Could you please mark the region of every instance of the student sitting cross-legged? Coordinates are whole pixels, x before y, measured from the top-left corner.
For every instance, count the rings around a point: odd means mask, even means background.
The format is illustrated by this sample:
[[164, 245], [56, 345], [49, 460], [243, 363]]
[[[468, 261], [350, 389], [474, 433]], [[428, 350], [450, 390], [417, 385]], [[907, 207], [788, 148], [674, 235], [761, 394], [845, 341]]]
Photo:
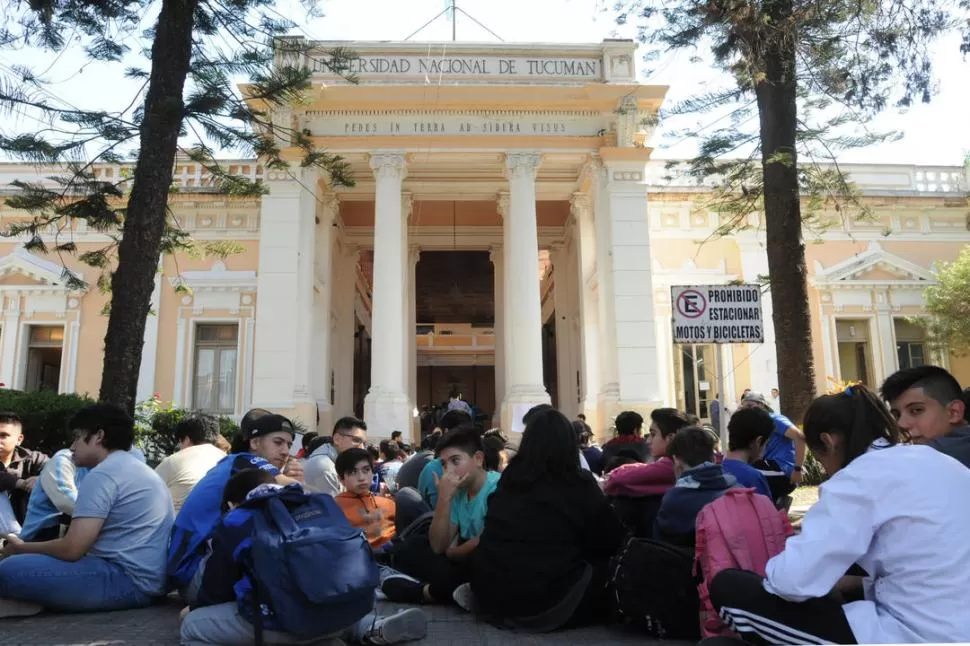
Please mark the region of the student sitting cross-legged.
[[655, 529], [655, 538], [673, 544], [688, 547], [694, 547], [697, 515], [704, 506], [723, 495], [726, 490], [736, 485], [736, 479], [724, 471], [721, 465], [714, 463], [715, 438], [703, 428], [696, 426], [679, 429], [670, 442], [666, 450], [674, 462], [674, 468], [677, 479], [674, 487], [665, 494], [656, 518]]
[[484, 530], [472, 557], [471, 586], [474, 593], [475, 610], [493, 622], [513, 628], [540, 632], [607, 619], [607, 597], [608, 561], [620, 548], [626, 532], [592, 474], [580, 468], [574, 426], [559, 412], [550, 408], [534, 416], [526, 427], [517, 453], [510, 461], [489, 501]]
[[9, 557], [0, 562], [0, 616], [37, 613], [42, 607], [62, 611], [86, 612], [134, 608], [148, 605], [157, 597], [165, 593], [165, 551], [174, 513], [170, 494], [161, 479], [145, 464], [129, 452], [134, 436], [134, 421], [119, 406], [96, 404], [79, 410], [69, 423], [75, 434], [72, 451], [76, 466], [91, 469], [80, 484], [70, 529], [64, 537], [47, 541], [26, 543], [10, 535], [1, 553]]
[[339, 454], [334, 465], [344, 491], [336, 496], [335, 500], [352, 525], [364, 531], [369, 543], [374, 550], [379, 549], [389, 542], [395, 535], [395, 500], [382, 496], [376, 495], [370, 490], [374, 472], [374, 462], [367, 449], [351, 448]]
[[[448, 603], [458, 588], [469, 581], [469, 557], [477, 546], [484, 524], [489, 497], [495, 489], [501, 474], [486, 470], [482, 435], [475, 426], [460, 426], [447, 432], [438, 443], [438, 452], [445, 472], [437, 481], [438, 498], [427, 536], [419, 535], [407, 538], [399, 547], [392, 548], [389, 561], [394, 570], [385, 570], [381, 590], [392, 601], [416, 603]], [[455, 603], [466, 605], [459, 597]]]
[[[804, 516], [800, 534], [787, 539], [784, 550], [767, 563], [763, 578], [752, 572], [727, 569], [716, 574], [709, 588], [711, 601], [725, 623], [750, 643], [797, 644], [953, 643], [970, 641], [970, 541], [970, 512], [959, 500], [960, 492], [970, 491], [970, 472], [957, 461], [929, 447], [898, 445], [905, 437], [882, 402], [864, 386], [851, 386], [843, 392], [815, 399], [804, 416], [804, 434], [809, 448], [831, 477], [821, 485], [819, 500]], [[854, 564], [868, 574], [866, 578], [845, 575]], [[845, 604], [845, 597], [860, 599]]]
[[[352, 643], [393, 644], [424, 637], [427, 632], [427, 618], [419, 609], [408, 609], [386, 618], [379, 618], [371, 612], [376, 576], [370, 587], [363, 586], [357, 560], [346, 564], [347, 568], [335, 567], [311, 558], [318, 552], [308, 552], [310, 562], [302, 564], [286, 562], [272, 564], [274, 573], [282, 569], [284, 575], [275, 581], [257, 577], [260, 562], [254, 554], [257, 545], [273, 544], [283, 536], [259, 537], [256, 532], [278, 532], [265, 518], [275, 516], [275, 511], [265, 511], [275, 498], [293, 511], [282, 511], [293, 524], [299, 518], [314, 526], [296, 530], [304, 544], [314, 536], [313, 530], [322, 523], [330, 530], [339, 529], [325, 512], [335, 504], [327, 494], [305, 494], [298, 483], [284, 487], [274, 483], [274, 476], [265, 470], [247, 469], [234, 474], [226, 484], [221, 505], [225, 513], [212, 534], [211, 549], [196, 600], [184, 610], [181, 631], [181, 646], [223, 645], [230, 646], [258, 643], [284, 644], [313, 643], [325, 637], [338, 637]], [[293, 590], [293, 567], [301, 567], [314, 571], [307, 579], [321, 603], [311, 602], [302, 593], [298, 601], [283, 598], [279, 590]], [[287, 621], [296, 621], [306, 626], [325, 625], [330, 627], [319, 634], [297, 634], [284, 630]], [[339, 597], [361, 592], [360, 599], [351, 603], [327, 600], [327, 591], [335, 591]], [[340, 551], [347, 558], [360, 557], [359, 553]], [[280, 552], [297, 559], [303, 552]], [[327, 577], [349, 577], [336, 582]], [[258, 598], [261, 616], [255, 615]]]
[[758, 493], [771, 498], [773, 494], [763, 473], [751, 465], [762, 458], [765, 446], [775, 429], [774, 421], [766, 410], [759, 408], [744, 408], [735, 412], [731, 417], [728, 424], [729, 442], [728, 451], [721, 462], [724, 472], [735, 477], [739, 486], [753, 489]]

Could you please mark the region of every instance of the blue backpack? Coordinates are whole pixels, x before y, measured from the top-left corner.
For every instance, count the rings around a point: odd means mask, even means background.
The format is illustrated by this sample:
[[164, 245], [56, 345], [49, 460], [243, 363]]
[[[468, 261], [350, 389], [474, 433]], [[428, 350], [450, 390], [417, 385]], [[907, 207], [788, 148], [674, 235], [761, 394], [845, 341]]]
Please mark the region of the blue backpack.
[[295, 487], [287, 487], [275, 495], [248, 499], [242, 506], [253, 511], [253, 526], [248, 567], [253, 586], [254, 618], [257, 643], [262, 641], [263, 606], [269, 606], [283, 631], [301, 636], [317, 637], [336, 632], [352, 625], [373, 610], [379, 579], [377, 565], [364, 533], [351, 525], [332, 497], [325, 494], [308, 494]]

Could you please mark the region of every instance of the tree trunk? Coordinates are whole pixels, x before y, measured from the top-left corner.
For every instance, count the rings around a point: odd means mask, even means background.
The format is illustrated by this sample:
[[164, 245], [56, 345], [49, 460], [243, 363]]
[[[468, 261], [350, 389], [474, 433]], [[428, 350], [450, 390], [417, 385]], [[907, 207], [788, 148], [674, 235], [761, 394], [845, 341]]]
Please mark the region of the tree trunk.
[[811, 322], [807, 290], [807, 268], [802, 230], [796, 160], [797, 109], [796, 104], [796, 72], [794, 36], [786, 27], [792, 12], [792, 0], [771, 0], [763, 6], [770, 23], [764, 31], [763, 56], [765, 78], [756, 84], [756, 96], [759, 110], [764, 182], [764, 201], [768, 263], [779, 372], [778, 377], [782, 411], [796, 423], [800, 423], [815, 393], [815, 373], [812, 349]]
[[140, 148], [118, 251], [118, 265], [112, 277], [111, 307], [106, 335], [102, 379], [99, 397], [101, 401], [119, 405], [131, 413], [134, 409], [145, 329], [168, 209], [167, 204], [184, 107], [183, 91], [191, 59], [194, 16], [198, 0], [163, 0], [152, 49], [152, 65], [140, 131]]

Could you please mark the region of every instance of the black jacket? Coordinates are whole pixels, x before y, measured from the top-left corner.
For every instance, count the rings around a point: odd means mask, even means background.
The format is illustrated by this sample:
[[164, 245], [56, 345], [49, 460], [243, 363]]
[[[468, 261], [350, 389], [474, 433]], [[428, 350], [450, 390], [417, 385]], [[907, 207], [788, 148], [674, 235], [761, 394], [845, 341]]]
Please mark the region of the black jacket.
[[932, 440], [929, 445], [946, 454], [956, 459], [966, 466], [970, 468], [970, 426], [964, 425], [939, 438]]
[[[49, 458], [46, 454], [17, 446], [9, 466], [5, 468], [0, 463], [0, 492], [7, 492], [13, 509], [19, 523], [24, 524], [30, 492], [17, 488], [17, 481], [39, 476]], [[37, 482], [35, 486], [41, 486]]]
[[588, 472], [583, 471], [565, 482], [543, 482], [526, 492], [513, 491], [503, 488], [501, 481], [489, 500], [484, 530], [473, 556], [471, 582], [477, 603], [486, 614], [508, 618], [533, 616], [551, 608], [560, 602], [579, 579], [588, 563], [604, 562], [617, 552], [624, 538], [624, 529], [595, 480]]

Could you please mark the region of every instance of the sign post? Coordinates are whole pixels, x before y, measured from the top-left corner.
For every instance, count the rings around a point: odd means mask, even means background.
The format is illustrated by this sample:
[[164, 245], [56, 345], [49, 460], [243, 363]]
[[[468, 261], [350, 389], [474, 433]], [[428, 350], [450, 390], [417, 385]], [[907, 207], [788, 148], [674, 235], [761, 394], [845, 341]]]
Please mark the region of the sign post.
[[761, 296], [761, 286], [757, 284], [722, 284], [724, 285], [671, 286], [672, 320], [672, 335], [674, 344], [716, 344], [716, 382], [719, 417], [718, 431], [723, 451], [728, 445], [725, 377], [726, 370], [721, 345], [726, 344], [764, 343]]

